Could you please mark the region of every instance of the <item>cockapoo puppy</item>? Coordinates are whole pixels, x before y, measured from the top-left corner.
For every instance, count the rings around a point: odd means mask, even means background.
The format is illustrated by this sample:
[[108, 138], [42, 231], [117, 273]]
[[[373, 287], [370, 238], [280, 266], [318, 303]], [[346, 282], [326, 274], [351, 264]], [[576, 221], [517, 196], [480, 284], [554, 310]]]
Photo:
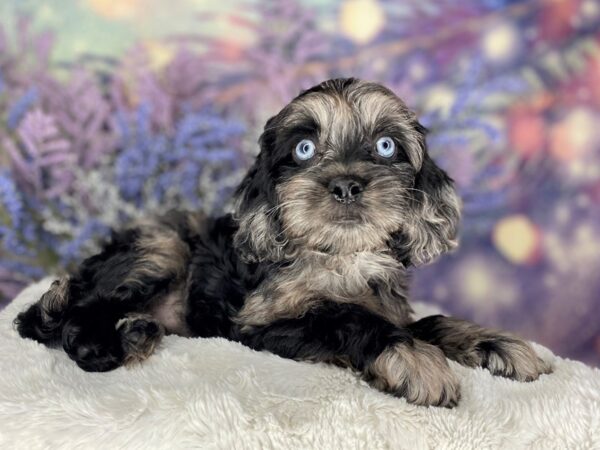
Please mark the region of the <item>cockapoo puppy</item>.
[[489, 330], [463, 320], [437, 315], [414, 322], [408, 299], [408, 266], [422, 264], [455, 247], [460, 205], [451, 179], [427, 154], [424, 126], [396, 95], [382, 85], [353, 79], [333, 79], [306, 90], [266, 123], [257, 159], [237, 190], [234, 214], [207, 219], [199, 214], [178, 212], [113, 233], [102, 252], [85, 260], [74, 273], [57, 280], [43, 297], [15, 319], [19, 334], [51, 346], [60, 346], [85, 371], [105, 371], [146, 359], [155, 349], [164, 333], [203, 337], [223, 337], [288, 358], [332, 363], [353, 369], [374, 387], [419, 405], [454, 406], [460, 398], [460, 386], [446, 358], [470, 367], [481, 366], [497, 375], [528, 382], [551, 370], [528, 343], [507, 333]]

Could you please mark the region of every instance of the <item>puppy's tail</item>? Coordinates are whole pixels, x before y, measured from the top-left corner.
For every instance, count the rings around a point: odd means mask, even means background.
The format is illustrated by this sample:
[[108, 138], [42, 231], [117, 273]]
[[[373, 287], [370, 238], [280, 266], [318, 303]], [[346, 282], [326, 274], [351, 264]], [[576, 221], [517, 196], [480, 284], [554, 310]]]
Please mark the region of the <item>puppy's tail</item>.
[[13, 323], [21, 337], [32, 339], [51, 347], [55, 346], [61, 342], [62, 327], [65, 313], [69, 300], [69, 277], [65, 276], [53, 282], [50, 288], [39, 300], [24, 311], [18, 314]]

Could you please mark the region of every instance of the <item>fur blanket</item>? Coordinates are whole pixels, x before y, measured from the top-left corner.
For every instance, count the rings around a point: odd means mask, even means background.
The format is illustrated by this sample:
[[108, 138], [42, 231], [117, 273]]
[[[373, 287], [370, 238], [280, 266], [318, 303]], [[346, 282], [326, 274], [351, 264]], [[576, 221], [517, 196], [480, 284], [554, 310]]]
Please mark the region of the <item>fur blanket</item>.
[[[462, 400], [456, 409], [418, 407], [371, 389], [350, 371], [322, 364], [301, 363], [254, 351], [223, 339], [189, 339], [168, 335], [157, 353], [141, 366], [104, 373], [84, 373], [61, 351], [48, 349], [32, 341], [20, 339], [11, 326], [12, 319], [25, 305], [36, 300], [49, 285], [48, 279], [22, 292], [0, 315], [0, 448], [140, 448], [198, 448], [365, 449], [396, 448], [400, 449], [573, 448], [600, 449], [600, 372], [581, 363], [558, 358], [542, 346], [535, 346], [541, 356], [553, 361], [556, 373], [525, 384], [491, 376], [486, 370], [470, 369], [451, 363], [462, 381]], [[421, 315], [432, 312], [420, 307]]]

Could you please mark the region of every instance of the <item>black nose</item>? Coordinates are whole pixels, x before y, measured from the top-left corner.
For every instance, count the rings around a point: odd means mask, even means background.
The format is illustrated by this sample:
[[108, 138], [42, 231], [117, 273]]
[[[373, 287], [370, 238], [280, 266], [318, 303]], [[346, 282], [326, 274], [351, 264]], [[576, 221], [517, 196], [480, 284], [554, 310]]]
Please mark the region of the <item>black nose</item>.
[[357, 200], [360, 196], [364, 189], [363, 185], [355, 179], [349, 178], [334, 178], [329, 184], [329, 191], [338, 202], [348, 204]]

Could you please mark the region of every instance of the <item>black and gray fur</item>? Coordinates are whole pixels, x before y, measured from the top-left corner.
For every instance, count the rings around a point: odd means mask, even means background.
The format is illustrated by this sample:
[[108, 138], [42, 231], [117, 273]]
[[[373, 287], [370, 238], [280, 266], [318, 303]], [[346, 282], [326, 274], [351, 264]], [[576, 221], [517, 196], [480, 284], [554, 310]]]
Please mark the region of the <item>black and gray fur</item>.
[[[15, 319], [20, 335], [61, 348], [85, 371], [104, 371], [144, 360], [153, 352], [164, 333], [205, 337], [220, 336], [293, 359], [334, 363], [357, 370], [374, 387], [421, 405], [454, 406], [461, 391], [445, 357], [471, 367], [483, 366], [495, 374], [527, 382], [550, 370], [527, 343], [506, 333], [492, 331], [452, 318], [436, 316], [414, 322], [408, 302], [407, 267], [427, 262], [455, 247], [460, 206], [450, 178], [428, 157], [424, 129], [403, 102], [383, 86], [354, 79], [334, 79], [303, 92], [267, 123], [260, 139], [260, 153], [237, 191], [235, 213], [217, 218], [205, 218], [197, 214], [175, 212], [157, 220], [116, 231], [100, 253], [84, 261], [77, 271], [56, 281], [44, 296]], [[303, 162], [293, 152], [302, 139], [311, 139], [316, 145], [315, 157]], [[392, 137], [397, 151], [386, 159], [374, 150], [380, 136]]]

